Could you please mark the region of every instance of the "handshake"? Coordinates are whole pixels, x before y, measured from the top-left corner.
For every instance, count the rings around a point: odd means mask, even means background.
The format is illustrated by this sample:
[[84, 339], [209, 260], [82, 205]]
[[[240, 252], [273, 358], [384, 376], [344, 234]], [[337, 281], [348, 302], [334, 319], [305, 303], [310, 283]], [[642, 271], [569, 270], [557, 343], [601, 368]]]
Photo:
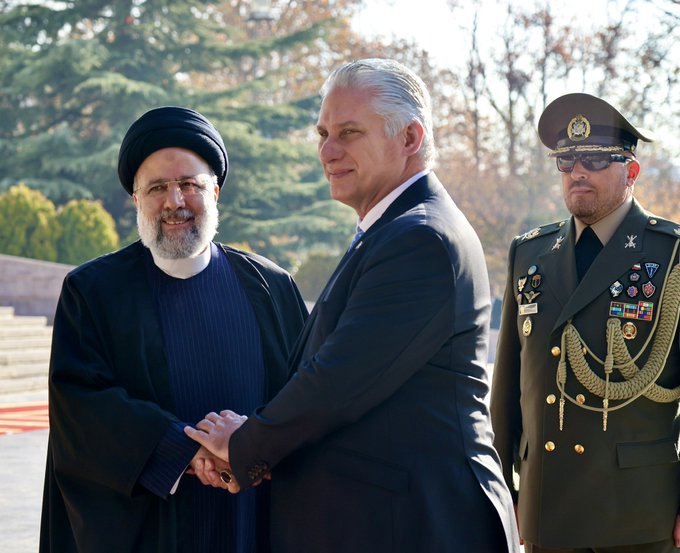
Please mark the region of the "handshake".
[[[203, 484], [225, 489], [232, 493], [240, 492], [240, 486], [232, 473], [229, 461], [229, 442], [232, 434], [247, 420], [246, 416], [239, 415], [229, 410], [224, 410], [218, 414], [211, 412], [193, 428], [187, 425], [184, 429], [186, 434], [202, 446], [191, 461], [188, 473], [197, 476]], [[264, 477], [270, 479], [269, 473]], [[260, 484], [261, 480], [254, 484]]]

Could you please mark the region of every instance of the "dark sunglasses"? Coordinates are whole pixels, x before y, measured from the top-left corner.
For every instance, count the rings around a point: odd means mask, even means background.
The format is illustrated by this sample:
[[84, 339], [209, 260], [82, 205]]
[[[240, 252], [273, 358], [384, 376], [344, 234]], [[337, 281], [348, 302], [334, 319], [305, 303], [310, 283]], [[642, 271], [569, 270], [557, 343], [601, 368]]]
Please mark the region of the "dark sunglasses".
[[575, 165], [576, 161], [580, 161], [583, 168], [589, 171], [600, 171], [606, 169], [613, 162], [626, 163], [633, 160], [621, 154], [597, 153], [573, 155], [563, 155], [555, 157], [557, 167], [560, 172], [568, 173], [572, 171]]

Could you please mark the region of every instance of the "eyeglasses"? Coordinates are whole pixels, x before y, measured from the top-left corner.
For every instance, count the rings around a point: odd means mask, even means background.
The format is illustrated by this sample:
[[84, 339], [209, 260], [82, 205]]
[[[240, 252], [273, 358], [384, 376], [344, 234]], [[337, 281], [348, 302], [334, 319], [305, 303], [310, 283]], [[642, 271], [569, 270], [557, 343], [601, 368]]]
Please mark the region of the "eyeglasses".
[[572, 171], [575, 165], [576, 161], [580, 161], [583, 168], [589, 171], [600, 171], [606, 169], [613, 162], [627, 163], [633, 159], [620, 154], [598, 153], [590, 153], [592, 154], [568, 155], [561, 155], [556, 157], [556, 163], [557, 167], [560, 172], [568, 173]]
[[208, 188], [208, 184], [205, 179], [199, 179], [199, 177], [188, 177], [188, 178], [173, 180], [155, 182], [145, 189], [139, 188], [135, 189], [134, 192], [152, 198], [159, 199], [165, 197], [171, 185], [175, 184], [184, 198], [203, 194]]

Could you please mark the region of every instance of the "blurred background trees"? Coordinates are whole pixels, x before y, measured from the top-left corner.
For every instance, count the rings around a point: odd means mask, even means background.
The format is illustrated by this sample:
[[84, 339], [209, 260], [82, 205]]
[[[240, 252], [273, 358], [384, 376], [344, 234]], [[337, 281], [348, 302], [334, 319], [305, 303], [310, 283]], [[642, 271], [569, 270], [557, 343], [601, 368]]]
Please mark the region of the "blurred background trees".
[[[609, 0], [606, 19], [587, 22], [557, 18], [549, 0], [519, 3], [502, 0], [491, 5], [500, 22], [494, 33], [488, 33], [489, 0], [447, 0], [460, 26], [451, 29], [451, 53], [443, 65], [411, 40], [371, 40], [352, 31], [351, 20], [364, 4], [361, 0], [231, 0], [222, 2], [167, 0], [94, 0], [37, 2], [0, 0], [0, 194], [4, 229], [0, 229], [0, 252], [77, 264], [136, 238], [134, 206], [116, 179], [117, 150], [128, 125], [146, 110], [159, 105], [185, 105], [206, 114], [222, 133], [230, 156], [230, 173], [220, 198], [220, 240], [264, 254], [293, 272], [307, 299], [313, 300], [353, 235], [354, 212], [332, 200], [316, 156], [314, 125], [319, 106], [318, 89], [331, 68], [349, 59], [369, 56], [398, 58], [418, 72], [432, 89], [439, 151], [437, 174], [477, 229], [484, 245], [494, 294], [503, 293], [507, 246], [514, 235], [564, 216], [558, 176], [535, 132], [536, 120], [547, 103], [561, 93], [579, 91], [601, 95], [620, 107], [633, 123], [653, 129], [661, 139], [654, 146], [641, 146], [642, 173], [637, 193], [650, 211], [680, 220], [678, 152], [680, 122], [678, 0]], [[24, 197], [34, 190], [41, 193], [8, 210], [3, 204], [16, 201], [16, 184]], [[24, 213], [27, 201], [42, 206], [30, 217]], [[44, 220], [54, 221], [46, 232]], [[18, 245], [33, 242], [33, 249]]]
[[0, 228], [0, 253], [68, 264], [79, 264], [97, 256], [117, 249], [120, 245], [115, 223], [112, 217], [103, 207], [99, 201], [83, 199], [73, 199], [57, 208], [54, 203], [39, 191], [28, 187], [24, 183], [10, 187], [7, 192], [0, 194], [0, 218], [4, 223]]

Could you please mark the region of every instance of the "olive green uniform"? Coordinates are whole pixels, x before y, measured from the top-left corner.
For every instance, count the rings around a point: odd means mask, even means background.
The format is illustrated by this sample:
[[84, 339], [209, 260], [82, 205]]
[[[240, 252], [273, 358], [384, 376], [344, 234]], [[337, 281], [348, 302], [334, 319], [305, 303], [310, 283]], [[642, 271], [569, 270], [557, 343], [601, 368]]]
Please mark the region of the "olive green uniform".
[[[597, 257], [579, 284], [576, 277], [573, 218], [535, 229], [515, 239], [510, 247], [508, 276], [491, 395], [492, 421], [507, 483], [513, 490], [513, 466], [519, 474], [518, 512], [521, 536], [528, 542], [550, 548], [596, 547], [657, 542], [670, 537], [680, 502], [680, 464], [678, 460], [678, 392], [673, 388], [680, 386], [680, 353], [677, 324], [680, 299], [680, 225], [646, 213], [635, 200], [628, 214]], [[605, 367], [612, 368], [607, 379]]]

